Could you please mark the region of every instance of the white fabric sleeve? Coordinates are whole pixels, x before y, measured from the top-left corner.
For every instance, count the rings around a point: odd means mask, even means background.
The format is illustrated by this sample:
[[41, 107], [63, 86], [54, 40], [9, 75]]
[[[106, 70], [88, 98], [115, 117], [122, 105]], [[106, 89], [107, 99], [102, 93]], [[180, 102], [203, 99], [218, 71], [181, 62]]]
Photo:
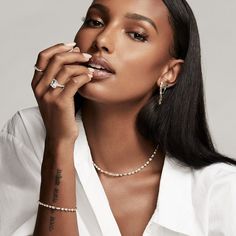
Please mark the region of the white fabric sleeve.
[[215, 183], [212, 187], [211, 192], [209, 199], [209, 232], [208, 236], [231, 236], [236, 235], [236, 172], [235, 170], [229, 173], [221, 173], [220, 177]]
[[37, 204], [39, 195], [40, 179], [40, 170], [41, 166], [39, 161], [32, 149], [26, 142], [27, 132], [20, 117], [19, 113], [16, 113], [11, 120], [8, 121], [0, 133], [0, 235], [9, 236], [15, 235], [16, 236], [21, 236], [32, 235], [34, 227], [38, 205]]

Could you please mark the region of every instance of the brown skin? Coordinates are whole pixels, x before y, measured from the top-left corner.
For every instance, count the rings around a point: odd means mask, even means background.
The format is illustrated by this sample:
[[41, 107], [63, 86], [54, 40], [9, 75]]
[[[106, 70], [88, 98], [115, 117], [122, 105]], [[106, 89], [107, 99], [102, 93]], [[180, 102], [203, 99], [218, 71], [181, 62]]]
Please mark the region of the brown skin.
[[[169, 50], [172, 44], [172, 30], [168, 20], [168, 12], [162, 1], [150, 0], [126, 0], [124, 5], [120, 0], [97, 0], [92, 2], [101, 4], [109, 9], [109, 13], [106, 14], [95, 8], [89, 10], [87, 17], [100, 22], [99, 27], [81, 27], [74, 40], [81, 51], [69, 52], [70, 48], [62, 45], [57, 45], [43, 51], [39, 55], [37, 66], [45, 71], [44, 73], [36, 72], [32, 82], [32, 86], [45, 124], [47, 136], [42, 169], [42, 178], [40, 200], [49, 204], [65, 207], [74, 207], [76, 203], [75, 198], [75, 171], [73, 165], [73, 153], [74, 143], [79, 133], [75, 122], [73, 98], [77, 91], [87, 99], [82, 108], [84, 126], [94, 161], [102, 168], [109, 171], [119, 173], [130, 171], [142, 165], [152, 153], [155, 146], [140, 136], [135, 127], [135, 119], [141, 108], [146, 104], [152, 93], [163, 82], [170, 86], [174, 85], [183, 61], [171, 57]], [[142, 235], [147, 223], [155, 210], [164, 157], [164, 153], [159, 152], [157, 156], [149, 166], [139, 173], [132, 176], [117, 178], [111, 178], [98, 173], [109, 201], [122, 235]], [[69, 235], [78, 235], [76, 216], [74, 213], [66, 213], [54, 212], [53, 219], [50, 210], [40, 206], [34, 235]], [[102, 56], [108, 60], [116, 72], [112, 77], [100, 81], [90, 80], [88, 68], [79, 64], [86, 61], [81, 52]], [[128, 12], [137, 13], [152, 19], [157, 27], [159, 33], [147, 22], [128, 19], [123, 16]], [[55, 181], [58, 171], [62, 175], [61, 184], [58, 188], [58, 198], [55, 205], [54, 198]], [[65, 89], [49, 89], [49, 83], [55, 77], [60, 83], [65, 84]], [[132, 32], [144, 33], [148, 36], [147, 41], [142, 42], [140, 36]], [[116, 186], [115, 190], [111, 186]]]
[[[88, 60], [80, 53], [78, 49], [73, 52], [67, 52], [73, 48], [59, 44], [45, 50], [40, 53], [36, 65], [44, 71], [43, 73], [36, 71], [31, 84], [46, 128], [46, 134], [45, 147], [41, 173], [42, 177], [41, 180], [40, 201], [47, 204], [70, 208], [74, 208], [76, 205], [75, 180], [75, 172], [73, 160], [74, 143], [78, 133], [78, 129], [75, 122], [74, 113], [73, 96], [81, 86], [92, 80], [88, 75], [90, 73], [87, 67], [74, 65], [76, 63], [81, 63]], [[78, 231], [76, 213], [68, 213], [56, 211], [52, 211], [47, 208], [39, 206], [37, 218], [34, 233], [35, 236], [59, 235], [68, 235], [69, 231], [71, 236], [79, 236]], [[64, 90], [60, 89], [53, 89], [48, 86], [54, 76], [60, 83], [65, 84]]]

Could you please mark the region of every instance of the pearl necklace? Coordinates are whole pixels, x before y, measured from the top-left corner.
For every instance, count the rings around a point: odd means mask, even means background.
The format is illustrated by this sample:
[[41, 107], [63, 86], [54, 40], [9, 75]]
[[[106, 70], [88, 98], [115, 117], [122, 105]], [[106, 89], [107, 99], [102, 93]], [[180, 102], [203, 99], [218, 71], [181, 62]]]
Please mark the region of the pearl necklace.
[[148, 166], [155, 156], [157, 152], [159, 145], [155, 148], [155, 149], [153, 153], [149, 159], [142, 166], [135, 170], [130, 172], [122, 173], [115, 173], [109, 172], [104, 170], [99, 167], [93, 162], [94, 167], [99, 171], [104, 174], [115, 177], [129, 176], [135, 174], [139, 172], [147, 166]]

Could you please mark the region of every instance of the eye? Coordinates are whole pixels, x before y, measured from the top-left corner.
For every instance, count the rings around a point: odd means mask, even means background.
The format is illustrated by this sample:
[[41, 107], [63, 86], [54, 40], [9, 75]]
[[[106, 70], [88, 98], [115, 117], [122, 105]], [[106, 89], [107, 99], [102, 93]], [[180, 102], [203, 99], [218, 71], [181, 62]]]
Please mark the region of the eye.
[[145, 34], [140, 33], [136, 32], [128, 32], [128, 34], [132, 36], [130, 37], [137, 41], [144, 42], [146, 42], [148, 38], [149, 37]]
[[[82, 17], [82, 21], [84, 22], [83, 24], [85, 27], [98, 28], [105, 26], [103, 25], [105, 24], [101, 21], [90, 18]], [[144, 33], [132, 32], [128, 32], [129, 36], [130, 35], [133, 40], [141, 42], [146, 42], [148, 38], [148, 37], [149, 36]]]
[[83, 18], [82, 20], [84, 21], [83, 25], [89, 27], [98, 28], [103, 26], [103, 22], [90, 18]]

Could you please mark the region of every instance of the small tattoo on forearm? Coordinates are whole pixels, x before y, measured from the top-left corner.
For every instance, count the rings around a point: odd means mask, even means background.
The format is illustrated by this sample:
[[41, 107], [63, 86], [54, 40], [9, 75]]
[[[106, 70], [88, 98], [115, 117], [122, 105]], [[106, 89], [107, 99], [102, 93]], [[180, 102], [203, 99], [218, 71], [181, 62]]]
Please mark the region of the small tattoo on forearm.
[[59, 193], [59, 189], [57, 187], [54, 189], [53, 196], [53, 200], [52, 198], [53, 203], [57, 202]]
[[57, 168], [55, 179], [55, 184], [56, 186], [53, 191], [53, 197], [52, 199], [53, 203], [57, 202], [59, 197], [59, 187], [58, 187], [60, 184], [62, 177], [62, 170], [58, 169]]
[[55, 180], [55, 184], [58, 185], [60, 185], [60, 183], [62, 176], [62, 171], [63, 170], [57, 169]]
[[[57, 202], [59, 197], [59, 186], [61, 182], [62, 176], [62, 170], [58, 169], [56, 170], [55, 183], [55, 187], [53, 191], [53, 197], [52, 199], [53, 203]], [[54, 215], [54, 210], [52, 210], [51, 213], [51, 215], [49, 219], [49, 230], [50, 232], [54, 230], [55, 226], [56, 217], [52, 215]]]
[[55, 217], [51, 216], [50, 215], [49, 224], [49, 230], [50, 232], [54, 230], [55, 224]]

